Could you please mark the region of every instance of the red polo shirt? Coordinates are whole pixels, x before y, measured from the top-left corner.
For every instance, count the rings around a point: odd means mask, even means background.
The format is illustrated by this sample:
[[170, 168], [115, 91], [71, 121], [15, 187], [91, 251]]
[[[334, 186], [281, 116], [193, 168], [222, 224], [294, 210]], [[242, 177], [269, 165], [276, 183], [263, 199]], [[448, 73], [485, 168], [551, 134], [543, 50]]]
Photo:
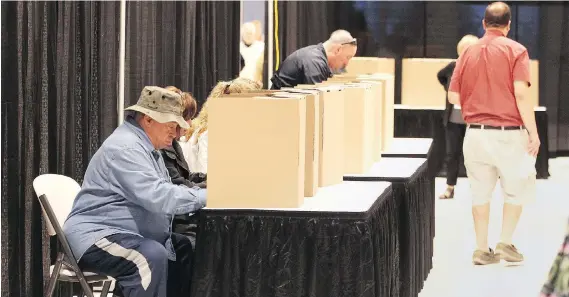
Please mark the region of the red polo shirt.
[[468, 47], [458, 59], [448, 91], [459, 93], [461, 109], [465, 122], [497, 126], [522, 126], [523, 122], [517, 107], [514, 89], [513, 81], [525, 81], [529, 84], [530, 79], [529, 66], [529, 56], [526, 48], [517, 42], [506, 37], [499, 30], [487, 30], [483, 38], [479, 42]]

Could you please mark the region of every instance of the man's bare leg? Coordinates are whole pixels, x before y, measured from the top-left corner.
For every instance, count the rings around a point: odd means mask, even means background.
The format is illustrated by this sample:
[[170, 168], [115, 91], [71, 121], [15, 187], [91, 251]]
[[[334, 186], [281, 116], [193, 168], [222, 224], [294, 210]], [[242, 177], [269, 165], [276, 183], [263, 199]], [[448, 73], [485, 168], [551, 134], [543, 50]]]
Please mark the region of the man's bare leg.
[[473, 215], [476, 238], [477, 249], [483, 251], [488, 251], [488, 232], [489, 222], [490, 206], [490, 202], [482, 205], [476, 205], [472, 207], [472, 215]]
[[500, 242], [506, 244], [512, 244], [512, 238], [521, 215], [523, 207], [519, 205], [516, 205], [508, 203], [504, 203], [503, 212], [503, 218], [502, 229], [500, 238]]
[[500, 259], [499, 255], [489, 248], [488, 243], [488, 233], [489, 221], [490, 203], [488, 202], [481, 205], [475, 205], [472, 207], [472, 211], [474, 222], [476, 236], [476, 240], [477, 248], [474, 252], [472, 260], [475, 265], [485, 265], [489, 264], [498, 263]]
[[520, 218], [522, 211], [523, 207], [521, 205], [517, 205], [509, 203], [504, 203], [503, 214], [502, 232], [501, 234], [500, 241], [496, 247], [496, 254], [502, 259], [508, 262], [520, 262], [524, 260], [523, 256], [512, 243], [512, 237]]

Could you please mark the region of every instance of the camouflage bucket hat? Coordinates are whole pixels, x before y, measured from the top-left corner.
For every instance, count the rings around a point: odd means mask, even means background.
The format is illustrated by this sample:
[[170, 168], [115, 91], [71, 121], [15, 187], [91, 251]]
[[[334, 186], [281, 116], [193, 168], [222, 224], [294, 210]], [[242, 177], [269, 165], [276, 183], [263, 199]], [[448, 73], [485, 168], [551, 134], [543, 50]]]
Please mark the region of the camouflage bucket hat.
[[166, 90], [166, 89], [154, 86], [146, 86], [142, 91], [137, 104], [124, 109], [127, 110], [131, 110], [140, 112], [147, 115], [159, 123], [176, 122], [182, 129], [189, 129], [190, 125], [183, 119], [183, 102], [180, 95], [172, 91]]

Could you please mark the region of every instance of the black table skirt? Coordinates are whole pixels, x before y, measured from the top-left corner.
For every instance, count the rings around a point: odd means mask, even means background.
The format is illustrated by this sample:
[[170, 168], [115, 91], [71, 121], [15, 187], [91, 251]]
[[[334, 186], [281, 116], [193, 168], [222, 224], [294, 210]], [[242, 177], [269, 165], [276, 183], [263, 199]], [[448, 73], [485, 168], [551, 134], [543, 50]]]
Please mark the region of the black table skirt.
[[[394, 137], [433, 138], [432, 148], [428, 158], [432, 170], [436, 171], [437, 176], [443, 177], [446, 176], [446, 170], [444, 164], [444, 160], [446, 149], [446, 135], [442, 120], [444, 110], [430, 109], [395, 109], [394, 118]], [[542, 179], [549, 177], [549, 166], [548, 135], [548, 130], [547, 115], [546, 111], [535, 111], [537, 127], [541, 142], [541, 146], [537, 157], [536, 164], [537, 178]], [[462, 161], [459, 170], [459, 177], [466, 177], [466, 171]]]
[[263, 211], [208, 210], [200, 212], [200, 228], [197, 239], [191, 297], [264, 297], [317, 296], [336, 297], [360, 296], [379, 297], [398, 296], [400, 278], [399, 265], [399, 214], [398, 203], [389, 187], [365, 215], [342, 213]]
[[426, 161], [410, 178], [399, 178], [375, 176], [345, 176], [343, 180], [372, 181], [387, 181], [392, 182], [393, 196], [399, 203], [399, 229], [401, 276], [400, 297], [417, 297], [422, 288], [433, 266], [432, 260], [434, 251], [435, 223], [435, 189], [434, 178], [429, 175], [429, 165]]

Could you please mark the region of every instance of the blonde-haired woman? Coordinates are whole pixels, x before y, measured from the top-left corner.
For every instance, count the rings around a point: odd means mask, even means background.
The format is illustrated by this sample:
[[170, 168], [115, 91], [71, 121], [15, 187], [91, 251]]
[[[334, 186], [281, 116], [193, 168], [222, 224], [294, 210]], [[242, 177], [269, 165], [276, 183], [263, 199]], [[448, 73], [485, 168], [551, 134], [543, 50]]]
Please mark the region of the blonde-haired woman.
[[225, 94], [231, 94], [242, 93], [248, 91], [261, 89], [261, 83], [245, 78], [240, 78], [227, 82], [219, 82], [212, 90], [206, 102], [203, 106], [199, 114], [192, 122], [192, 127], [187, 131], [186, 136], [187, 141], [185, 143], [181, 143], [183, 153], [189, 165], [192, 172], [198, 172], [207, 173], [208, 128], [208, 102]]
[[[454, 196], [454, 188], [458, 179], [459, 163], [460, 159], [463, 153], [462, 148], [466, 130], [466, 125], [464, 121], [460, 110], [450, 103], [447, 97], [446, 105], [446, 109], [444, 114], [443, 123], [446, 128], [446, 151], [445, 162], [446, 164], [447, 188], [444, 193], [439, 196], [440, 199], [452, 199]], [[447, 92], [456, 63], [455, 61], [451, 62], [437, 74], [438, 80]], [[478, 37], [471, 35], [466, 35], [461, 39], [457, 45], [457, 54], [460, 56], [469, 46], [478, 42]]]

